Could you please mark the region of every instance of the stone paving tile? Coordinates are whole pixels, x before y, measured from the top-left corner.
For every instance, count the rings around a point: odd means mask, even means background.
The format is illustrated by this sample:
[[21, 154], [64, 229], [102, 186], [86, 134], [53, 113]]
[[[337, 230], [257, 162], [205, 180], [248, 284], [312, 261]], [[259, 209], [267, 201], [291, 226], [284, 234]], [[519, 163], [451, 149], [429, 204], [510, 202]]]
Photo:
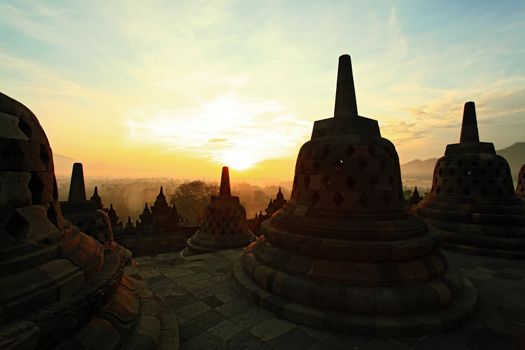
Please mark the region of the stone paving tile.
[[239, 314], [253, 307], [253, 305], [250, 301], [246, 300], [236, 300], [229, 302], [219, 306], [215, 308], [217, 311], [226, 317], [231, 317]]
[[225, 342], [229, 341], [231, 339], [241, 331], [243, 328], [229, 320], [224, 320], [224, 321], [209, 329], [209, 332], [216, 336], [218, 338]]
[[329, 334], [325, 339], [321, 340], [316, 344], [308, 348], [308, 350], [345, 350], [358, 349], [358, 347], [370, 341], [372, 338], [368, 337], [358, 336], [351, 336], [340, 334], [335, 334], [326, 332]]
[[299, 328], [295, 328], [275, 338], [268, 342], [270, 346], [277, 350], [302, 350], [312, 346], [320, 342], [320, 340], [315, 338], [311, 336], [303, 330]]
[[356, 336], [330, 332], [299, 325], [277, 318], [270, 311], [258, 307], [242, 295], [233, 285], [231, 279], [232, 262], [242, 254], [242, 250], [233, 250], [182, 258], [175, 252], [152, 257], [137, 258], [140, 273], [156, 293], [163, 297], [175, 314], [179, 325], [182, 349], [315, 349], [319, 350], [344, 349], [385, 349], [402, 350], [443, 349], [447, 350], [462, 349], [472, 350], [483, 349], [520, 349], [511, 341], [483, 327], [484, 322], [491, 319], [498, 308], [513, 296], [515, 300], [509, 304], [517, 310], [525, 307], [525, 294], [519, 290], [521, 284], [525, 287], [525, 271], [523, 261], [513, 261], [495, 258], [474, 256], [453, 252], [445, 252], [451, 263], [459, 267], [470, 279], [479, 292], [480, 305], [473, 318], [459, 328], [444, 333], [419, 337], [382, 338]]
[[243, 328], [250, 328], [258, 324], [273, 318], [276, 318], [274, 314], [267, 310], [255, 306], [247, 310], [230, 318], [233, 322]]
[[211, 296], [201, 299], [202, 301], [208, 305], [213, 308], [224, 304], [224, 302], [223, 302], [214, 295], [211, 295]]
[[180, 268], [173, 268], [171, 269], [167, 272], [163, 272], [164, 275], [171, 280], [177, 283], [179, 278], [182, 277], [195, 274], [194, 270], [178, 267]]
[[486, 280], [490, 278], [491, 278], [494, 273], [494, 271], [486, 268], [482, 266], [478, 266], [466, 272], [465, 273], [464, 275], [472, 281], [473, 280]]
[[417, 343], [413, 349], [416, 350], [441, 350], [445, 349], [462, 350], [469, 350], [469, 348], [466, 339], [456, 334], [440, 334], [438, 335], [433, 335], [429, 336]]
[[487, 329], [481, 329], [477, 331], [472, 333], [466, 340], [470, 349], [475, 350], [490, 350], [492, 349], [505, 350], [514, 348], [514, 344], [510, 341], [498, 335]]
[[250, 350], [255, 349], [259, 350], [268, 349], [272, 349], [270, 345], [246, 331], [241, 331], [226, 343], [226, 349], [239, 350]]
[[178, 312], [179, 309], [193, 303], [197, 302], [199, 300], [190, 294], [185, 294], [187, 295], [175, 296], [169, 296], [164, 298], [165, 300], [175, 313], [179, 313]]
[[220, 346], [222, 342], [216, 337], [212, 334], [208, 332], [204, 332], [192, 339], [187, 342], [182, 343], [182, 349], [187, 350], [201, 350], [205, 349], [208, 350], [212, 350], [216, 349]]
[[402, 344], [396, 340], [391, 338], [375, 338], [361, 345], [354, 347], [354, 349], [359, 350], [409, 350], [410, 348]]
[[192, 320], [198, 318], [200, 314], [205, 312], [211, 310], [210, 306], [200, 301], [196, 302], [183, 307], [176, 311], [176, 313], [182, 317], [187, 320]]
[[292, 329], [297, 327], [297, 325], [282, 319], [273, 318], [256, 325], [249, 330], [252, 334], [261, 339], [265, 341], [268, 341], [281, 335]]
[[205, 312], [199, 315], [197, 322], [205, 326], [207, 330], [217, 325], [226, 320], [221, 314], [216, 311], [212, 309]]

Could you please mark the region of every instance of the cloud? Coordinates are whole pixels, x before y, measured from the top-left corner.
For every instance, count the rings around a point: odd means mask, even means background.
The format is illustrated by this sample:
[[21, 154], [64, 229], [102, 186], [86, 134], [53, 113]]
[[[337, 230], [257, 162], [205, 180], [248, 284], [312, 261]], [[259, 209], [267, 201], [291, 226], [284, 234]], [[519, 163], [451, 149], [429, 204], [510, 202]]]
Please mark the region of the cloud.
[[135, 145], [154, 145], [167, 151], [180, 152], [199, 158], [211, 159], [220, 163], [237, 162], [239, 158], [245, 158], [251, 165], [270, 159], [277, 159], [296, 151], [306, 139], [311, 127], [311, 123], [300, 119], [286, 112], [283, 106], [276, 102], [243, 98], [236, 93], [230, 92], [198, 105], [192, 109], [182, 110], [175, 109], [158, 111], [153, 116], [137, 115], [127, 118], [126, 123], [129, 133], [129, 141]]

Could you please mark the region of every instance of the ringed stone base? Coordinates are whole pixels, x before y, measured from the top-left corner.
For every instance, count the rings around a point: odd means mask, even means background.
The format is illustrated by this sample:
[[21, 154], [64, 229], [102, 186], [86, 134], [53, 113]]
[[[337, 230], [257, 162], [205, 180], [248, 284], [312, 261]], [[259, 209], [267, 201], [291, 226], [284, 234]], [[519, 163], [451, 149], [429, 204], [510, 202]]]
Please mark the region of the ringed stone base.
[[233, 240], [211, 241], [200, 239], [196, 240], [191, 237], [186, 242], [186, 247], [182, 251], [182, 256], [190, 256], [196, 254], [204, 254], [211, 253], [219, 251], [232, 249], [241, 248], [245, 247], [255, 240], [254, 236], [247, 239], [239, 240]]
[[444, 308], [421, 313], [400, 315], [370, 315], [351, 313], [343, 313], [325, 309], [321, 309], [287, 300], [269, 292], [260, 287], [247, 275], [241, 258], [234, 263], [233, 270], [233, 277], [236, 287], [245, 295], [253, 300], [256, 304], [273, 312], [278, 316], [293, 322], [311, 327], [360, 335], [385, 337], [396, 336], [413, 336], [434, 333], [457, 327], [467, 320], [473, 312], [477, 301], [477, 293], [469, 280], [462, 277], [463, 292], [448, 305]]
[[[462, 233], [452, 231], [452, 225], [447, 225], [447, 230], [442, 230], [443, 223], [428, 219], [427, 222], [434, 227], [435, 231], [439, 236], [441, 240], [441, 248], [445, 249], [473, 255], [493, 256], [494, 257], [509, 259], [525, 259], [525, 239], [513, 233], [506, 238], [501, 232], [488, 232], [484, 235], [481, 235], [472, 228], [472, 234]], [[465, 232], [468, 232], [468, 226]], [[496, 233], [500, 233], [499, 237]]]

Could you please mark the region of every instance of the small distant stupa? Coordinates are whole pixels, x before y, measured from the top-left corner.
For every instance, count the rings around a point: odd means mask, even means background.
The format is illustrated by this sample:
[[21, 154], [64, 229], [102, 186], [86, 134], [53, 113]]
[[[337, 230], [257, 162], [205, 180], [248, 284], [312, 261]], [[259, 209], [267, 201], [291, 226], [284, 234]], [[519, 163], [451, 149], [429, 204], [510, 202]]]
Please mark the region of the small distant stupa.
[[339, 58], [336, 98], [334, 117], [315, 121], [311, 139], [302, 146], [298, 155], [291, 199], [284, 207], [261, 225], [263, 236], [248, 247], [245, 253], [234, 266], [235, 282], [242, 292], [252, 297], [256, 303], [273, 311], [279, 316], [310, 326], [358, 334], [389, 336], [415, 335], [441, 331], [458, 325], [470, 316], [476, 301], [476, 293], [471, 283], [461, 276], [460, 272], [449, 263], [438, 247], [438, 238], [419, 217], [406, 213], [402, 187], [398, 155], [393, 144], [381, 136], [377, 121], [358, 115], [350, 56], [344, 55]]
[[476, 113], [474, 102], [467, 102], [464, 107], [463, 118], [459, 143], [447, 145], [445, 155], [436, 162], [431, 192], [418, 206], [417, 213], [438, 230], [444, 247], [469, 253], [499, 256], [509, 258], [525, 258], [525, 203], [516, 195], [509, 166], [504, 158], [496, 154], [493, 143], [479, 141]]
[[220, 191], [218, 196], [211, 196], [211, 202], [205, 209], [203, 215], [204, 220], [200, 229], [191, 237], [187, 241], [187, 246], [184, 252], [185, 255], [207, 253], [216, 251], [243, 247], [255, 240], [255, 236], [248, 228], [245, 208], [240, 204], [239, 197], [231, 195], [229, 172], [228, 167], [223, 167], [221, 176]]

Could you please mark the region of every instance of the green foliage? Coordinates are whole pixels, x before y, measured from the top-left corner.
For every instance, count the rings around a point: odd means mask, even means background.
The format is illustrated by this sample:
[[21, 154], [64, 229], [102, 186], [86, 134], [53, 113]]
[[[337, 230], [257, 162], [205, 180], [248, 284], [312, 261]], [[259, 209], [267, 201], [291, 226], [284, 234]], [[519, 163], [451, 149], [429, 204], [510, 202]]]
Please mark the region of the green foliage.
[[208, 184], [202, 181], [198, 180], [196, 181], [187, 181], [178, 186], [174, 193], [170, 198], [170, 203], [175, 204], [180, 215], [187, 219], [188, 223], [195, 224], [201, 223], [202, 215], [204, 209], [210, 202], [210, 196], [218, 194], [219, 190], [217, 184]]

